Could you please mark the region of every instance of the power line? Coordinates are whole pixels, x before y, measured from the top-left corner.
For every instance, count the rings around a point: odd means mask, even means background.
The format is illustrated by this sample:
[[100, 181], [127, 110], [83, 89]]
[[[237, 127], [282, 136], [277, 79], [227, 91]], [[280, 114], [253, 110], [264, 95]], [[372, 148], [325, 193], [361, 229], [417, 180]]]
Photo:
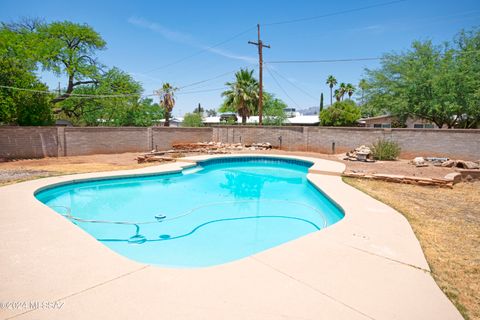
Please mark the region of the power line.
[[270, 70], [275, 73], [289, 83], [294, 87], [305, 94], [306, 95], [313, 99], [313, 100], [317, 101], [318, 99], [308, 92], [299, 86], [298, 86], [293, 82], [289, 80], [289, 79], [285, 77], [276, 70], [272, 69]]
[[221, 88], [216, 88], [201, 90], [190, 91], [186, 91], [182, 92], [183, 91], [178, 92], [177, 95], [188, 94], [197, 93], [212, 92], [221, 90], [225, 90], [225, 87], [219, 87]]
[[[266, 61], [263, 63], [268, 64], [292, 64], [315, 63], [325, 63], [348, 62], [371, 61], [384, 59], [384, 57], [363, 57], [359, 58], [355, 58], [333, 59], [323, 59], [301, 60], [284, 60]], [[467, 50], [463, 51], [453, 52], [457, 56], [464, 54], [467, 54], [480, 52], [480, 50]], [[445, 52], [439, 55], [445, 56], [450, 52]]]
[[[238, 68], [235, 69], [224, 73], [223, 73], [214, 77], [199, 81], [195, 82], [182, 86], [178, 88], [180, 90], [188, 87], [195, 86], [199, 84], [214, 80], [222, 77], [232, 73], [238, 70]], [[245, 67], [247, 68], [251, 65], [249, 65]]]
[[[67, 95], [80, 98], [107, 98], [124, 97], [128, 97], [141, 96], [143, 95], [137, 93], [133, 94], [119, 94], [105, 95], [83, 94], [71, 93]], [[54, 91], [42, 90], [23, 88], [8, 86], [0, 85], [0, 88], [10, 89], [11, 90], [24, 91], [37, 93], [58, 95], [58, 92]]]
[[270, 61], [266, 61], [265, 64], [280, 64], [301, 63], [324, 63], [345, 62], [366, 61], [382, 60], [381, 59], [383, 58], [379, 57], [369, 57], [365, 58], [357, 58], [335, 59], [330, 59], [308, 60], [284, 60]]
[[220, 46], [237, 38], [245, 34], [255, 28], [256, 27], [251, 27], [227, 39], [217, 43], [211, 46], [207, 47], [195, 52], [192, 54], [179, 59], [172, 62], [145, 72], [143, 73], [151, 73], [151, 72], [160, 70], [179, 63], [205, 52]]
[[406, 0], [396, 0], [394, 1], [384, 2], [366, 6], [349, 9], [344, 10], [330, 13], [316, 16], [301, 18], [295, 19], [276, 22], [264, 24], [266, 26], [270, 26], [288, 24], [301, 22], [315, 20], [323, 18], [328, 17], [354, 12], [365, 10], [373, 8], [385, 6], [393, 4], [408, 1]]
[[270, 70], [270, 68], [266, 66], [266, 69], [267, 71], [270, 75], [277, 85], [290, 100], [295, 104], [298, 109], [299, 107], [299, 106], [295, 100], [291, 97], [281, 85], [279, 82]]

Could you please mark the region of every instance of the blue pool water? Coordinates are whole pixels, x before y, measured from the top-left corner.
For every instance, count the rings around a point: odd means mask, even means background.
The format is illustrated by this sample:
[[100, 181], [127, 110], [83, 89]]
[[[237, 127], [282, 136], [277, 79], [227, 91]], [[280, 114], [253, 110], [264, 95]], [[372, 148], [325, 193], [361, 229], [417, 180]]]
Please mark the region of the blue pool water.
[[343, 218], [343, 213], [308, 181], [306, 176], [310, 163], [304, 161], [253, 157], [211, 159], [193, 168], [185, 169], [182, 173], [111, 179], [72, 183], [43, 190], [36, 194], [37, 199], [61, 214], [113, 250], [131, 259], [144, 263], [166, 266], [183, 267], [205, 267], [237, 260], [327, 227]]

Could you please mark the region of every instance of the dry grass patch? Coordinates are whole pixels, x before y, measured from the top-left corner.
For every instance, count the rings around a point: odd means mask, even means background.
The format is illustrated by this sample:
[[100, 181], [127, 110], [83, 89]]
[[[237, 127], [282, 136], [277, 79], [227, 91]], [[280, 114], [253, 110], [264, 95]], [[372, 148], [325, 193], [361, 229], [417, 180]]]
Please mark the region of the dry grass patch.
[[99, 155], [79, 156], [52, 158], [18, 160], [0, 163], [0, 186], [45, 177], [69, 174], [108, 171], [136, 169], [148, 166], [159, 165], [159, 163], [150, 163], [138, 164], [136, 160], [137, 153], [126, 153], [122, 154], [111, 154]]
[[451, 189], [400, 184], [379, 181], [349, 178], [344, 178], [345, 182], [357, 188], [400, 211], [407, 218], [420, 242], [435, 279], [439, 286], [457, 307], [466, 319], [480, 319], [480, 182], [464, 183], [456, 185]]

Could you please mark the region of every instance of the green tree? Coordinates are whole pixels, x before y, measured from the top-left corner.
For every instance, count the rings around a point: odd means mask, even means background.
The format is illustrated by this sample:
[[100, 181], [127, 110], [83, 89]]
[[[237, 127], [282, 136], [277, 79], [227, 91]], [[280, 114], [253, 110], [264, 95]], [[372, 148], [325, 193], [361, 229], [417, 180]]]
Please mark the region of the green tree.
[[[53, 120], [49, 102], [52, 96], [45, 92], [48, 90], [46, 85], [40, 82], [35, 73], [37, 67], [33, 48], [35, 48], [36, 40], [32, 35], [32, 31], [36, 28], [39, 23], [38, 21], [24, 20], [18, 23], [1, 23], [0, 28], [0, 85], [5, 87], [0, 88], [0, 124], [25, 125], [44, 125], [51, 124]], [[14, 88], [20, 88], [25, 90], [19, 90]]]
[[148, 98], [139, 100], [136, 104], [131, 110], [133, 121], [130, 125], [139, 126], [151, 126], [156, 124], [160, 122], [160, 120], [164, 118], [165, 114], [164, 110], [158, 103], [154, 103], [152, 99]]
[[321, 112], [323, 110], [324, 106], [324, 97], [322, 92], [320, 98], [320, 103], [319, 112]]
[[337, 84], [337, 80], [336, 79], [333, 75], [329, 75], [326, 81], [326, 84], [328, 84], [330, 89], [330, 105], [334, 104], [333, 103], [333, 87]]
[[226, 111], [235, 110], [242, 118], [242, 124], [246, 124], [246, 118], [256, 113], [256, 110], [258, 98], [258, 82], [253, 76], [253, 70], [242, 69], [235, 74], [235, 82], [227, 82], [226, 85], [230, 88], [222, 93], [222, 97], [224, 97], [224, 102], [221, 109]]
[[[34, 73], [27, 69], [20, 63], [12, 59], [6, 59], [2, 57], [0, 60], [0, 85], [6, 87], [0, 87], [0, 124], [23, 125], [48, 125], [53, 123], [53, 117], [50, 106], [50, 102], [51, 96], [45, 93], [48, 89], [46, 85], [40, 82], [37, 78]], [[11, 88], [24, 88], [27, 90], [15, 90]]]
[[343, 82], [341, 83], [340, 83], [338, 91], [338, 95], [339, 95], [341, 101], [343, 101], [344, 96], [347, 92], [347, 85]]
[[203, 121], [201, 114], [197, 112], [192, 112], [194, 113], [186, 113], [184, 116], [183, 123], [182, 121], [182, 126], [187, 127], [202, 127], [204, 126]]
[[378, 109], [385, 108], [394, 115], [418, 117], [432, 121], [440, 128], [444, 126], [451, 128], [459, 124], [466, 128], [476, 128], [480, 122], [480, 48], [480, 32], [477, 28], [469, 31], [461, 31], [452, 42], [439, 45], [435, 45], [430, 41], [421, 42], [415, 41], [409, 51], [398, 54], [387, 54], [382, 57], [381, 68], [374, 70], [367, 70], [368, 88], [366, 92], [367, 103]]
[[168, 127], [170, 124], [171, 113], [174, 107], [175, 103], [175, 92], [178, 90], [169, 83], [164, 83], [161, 89], [157, 91], [160, 97], [160, 106], [164, 107], [165, 117], [165, 121], [164, 126]]
[[214, 109], [208, 109], [207, 108], [206, 113], [208, 117], [213, 117], [217, 115], [217, 111]]
[[285, 113], [284, 109], [288, 107], [287, 104], [280, 99], [276, 98], [273, 94], [267, 92], [263, 92], [263, 105], [264, 125], [272, 125], [281, 126], [284, 122], [287, 117]]
[[[41, 44], [38, 48], [38, 56], [44, 70], [48, 70], [59, 76], [66, 76], [67, 83], [65, 92], [54, 98], [51, 103], [55, 104], [69, 98], [75, 87], [86, 84], [96, 84], [101, 66], [97, 60], [96, 55], [96, 51], [104, 49], [106, 44], [100, 35], [91, 27], [85, 24], [80, 24], [66, 21], [40, 25], [37, 29], [37, 34]], [[63, 111], [61, 108], [54, 111], [58, 113]]]
[[365, 79], [361, 79], [358, 85], [359, 89], [360, 87], [361, 99], [361, 104], [363, 105], [365, 102], [365, 92], [368, 86], [368, 84], [366, 80]]
[[340, 102], [342, 97], [341, 91], [338, 89], [337, 88], [334, 92], [335, 98], [336, 98], [336, 102]]
[[59, 103], [62, 113], [75, 124], [93, 126], [100, 125], [111, 126], [134, 125], [145, 122], [145, 119], [136, 119], [135, 116], [144, 117], [140, 110], [139, 98], [143, 90], [140, 84], [133, 79], [129, 74], [115, 67], [102, 74], [97, 77], [97, 81], [93, 84], [85, 84], [76, 87], [69, 98]]
[[199, 114], [203, 114], [205, 110], [203, 109], [205, 108], [202, 108], [200, 103], [199, 103], [197, 108], [195, 108], [194, 112]]
[[347, 83], [345, 87], [345, 91], [348, 95], [348, 96], [350, 100], [352, 96], [356, 89], [351, 83]]
[[354, 101], [350, 100], [345, 100], [347, 101], [336, 102], [331, 106], [320, 113], [320, 125], [325, 126], [355, 126], [357, 121], [361, 116], [361, 111], [356, 105]]

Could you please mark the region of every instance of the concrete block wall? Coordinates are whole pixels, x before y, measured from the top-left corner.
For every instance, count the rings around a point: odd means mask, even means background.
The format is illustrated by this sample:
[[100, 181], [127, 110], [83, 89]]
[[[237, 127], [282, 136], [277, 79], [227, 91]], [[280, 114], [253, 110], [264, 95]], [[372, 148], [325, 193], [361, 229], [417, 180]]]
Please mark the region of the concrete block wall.
[[66, 151], [64, 155], [68, 156], [98, 154], [104, 154], [130, 152], [141, 152], [149, 149], [148, 138], [148, 128], [144, 127], [64, 127], [65, 133], [65, 139]]
[[399, 129], [349, 128], [315, 127], [267, 127], [245, 126], [220, 126], [211, 128], [119, 127], [0, 127], [0, 158], [34, 158], [81, 155], [131, 152], [142, 152], [154, 149], [163, 150], [170, 149], [174, 143], [186, 143], [212, 141], [231, 143], [241, 143], [270, 142], [273, 146], [286, 150], [332, 153], [332, 144], [335, 143], [335, 153], [341, 153], [363, 144], [370, 145], [381, 138], [397, 141], [402, 148], [402, 157], [407, 158], [418, 156], [442, 156], [459, 159], [472, 160], [480, 160], [480, 130]]
[[307, 127], [307, 151], [326, 153], [333, 153], [333, 149], [335, 149], [335, 153], [340, 153], [348, 151], [361, 145], [368, 145], [382, 138], [386, 138], [389, 136], [389, 132], [383, 129], [348, 128]]
[[242, 143], [247, 144], [261, 142], [267, 142], [273, 145], [272, 146], [287, 150], [305, 150], [307, 142], [305, 132], [305, 127], [266, 127], [244, 126], [224, 126], [220, 127], [213, 127], [213, 139], [218, 142], [233, 143]]
[[164, 150], [171, 149], [173, 144], [178, 143], [184, 143], [207, 142], [212, 141], [212, 128], [193, 128], [171, 127], [151, 127], [152, 132], [151, 145], [149, 150], [155, 149], [160, 150]]
[[39, 158], [57, 156], [58, 152], [59, 140], [57, 129], [56, 127], [0, 127], [0, 158], [10, 158], [14, 159], [19, 158]]
[[480, 130], [461, 130], [413, 129], [350, 128], [332, 127], [259, 127], [251, 126], [237, 127], [219, 126], [213, 128], [213, 141], [232, 143], [244, 142], [242, 143], [269, 142], [274, 146], [285, 150], [318, 152], [323, 153], [333, 153], [333, 143], [336, 153], [342, 153], [361, 145], [370, 145], [382, 138], [398, 142], [402, 149], [401, 157], [406, 158], [418, 156], [438, 156], [470, 160], [480, 160]]
[[459, 130], [455, 129], [451, 130], [444, 129], [440, 130], [436, 129], [392, 129], [392, 139], [398, 142], [402, 149], [402, 156], [408, 158], [416, 156], [436, 156], [447, 157], [455, 159], [476, 160], [480, 160], [480, 130], [476, 129], [468, 130]]
[[53, 157], [131, 152], [144, 152], [152, 150], [156, 147], [160, 150], [170, 149], [174, 143], [189, 143], [212, 140], [212, 128], [191, 128], [139, 127], [0, 127], [0, 158], [12, 159]]

